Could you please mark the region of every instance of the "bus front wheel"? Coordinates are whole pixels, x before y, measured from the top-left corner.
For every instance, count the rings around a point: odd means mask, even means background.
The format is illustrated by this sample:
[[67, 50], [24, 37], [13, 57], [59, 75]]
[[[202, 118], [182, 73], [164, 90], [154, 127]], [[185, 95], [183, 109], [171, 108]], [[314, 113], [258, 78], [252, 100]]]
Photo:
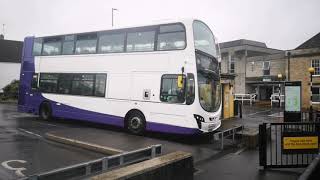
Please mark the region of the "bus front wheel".
[[52, 117], [52, 112], [50, 104], [47, 102], [45, 102], [41, 104], [40, 108], [39, 115], [42, 120], [50, 120]]
[[145, 130], [146, 122], [144, 117], [143, 114], [137, 111], [135, 112], [130, 113], [127, 119], [127, 128], [131, 133], [136, 134], [142, 134]]

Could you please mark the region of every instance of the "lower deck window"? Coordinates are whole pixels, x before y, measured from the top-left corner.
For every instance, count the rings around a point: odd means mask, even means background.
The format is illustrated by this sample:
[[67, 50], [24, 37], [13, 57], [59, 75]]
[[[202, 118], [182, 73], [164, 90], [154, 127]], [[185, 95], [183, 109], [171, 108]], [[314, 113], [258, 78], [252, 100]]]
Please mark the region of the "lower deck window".
[[46, 73], [42, 73], [40, 76], [40, 88], [41, 92], [48, 93], [64, 94], [77, 95], [88, 96], [105, 97], [105, 92], [106, 81], [107, 75], [105, 74], [84, 74], [64, 73], [60, 74]]
[[[185, 101], [185, 97], [184, 86], [183, 88], [179, 88], [178, 85], [178, 75], [173, 75], [169, 74], [171, 75], [163, 75], [161, 81], [161, 86], [160, 99], [162, 102], [177, 103], [182, 103]], [[185, 77], [184, 76], [183, 81], [185, 81]]]

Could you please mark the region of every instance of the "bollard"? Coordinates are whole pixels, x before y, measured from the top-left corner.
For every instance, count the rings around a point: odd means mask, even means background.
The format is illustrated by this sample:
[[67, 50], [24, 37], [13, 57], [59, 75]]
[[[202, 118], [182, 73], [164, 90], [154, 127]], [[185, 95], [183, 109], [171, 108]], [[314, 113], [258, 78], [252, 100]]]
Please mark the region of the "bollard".
[[313, 110], [312, 106], [310, 106], [309, 113], [309, 121], [312, 122], [313, 120]]
[[239, 104], [239, 111], [240, 117], [242, 120], [242, 102], [240, 100], [238, 104]]

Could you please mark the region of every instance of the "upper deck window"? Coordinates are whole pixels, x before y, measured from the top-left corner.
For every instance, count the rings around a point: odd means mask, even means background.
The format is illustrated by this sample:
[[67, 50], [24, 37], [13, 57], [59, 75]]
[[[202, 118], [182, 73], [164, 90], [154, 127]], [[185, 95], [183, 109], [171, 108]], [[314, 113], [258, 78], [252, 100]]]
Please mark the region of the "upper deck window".
[[87, 34], [82, 34], [77, 36], [76, 46], [75, 53], [76, 54], [87, 54], [96, 53], [97, 38], [97, 34], [95, 33], [89, 33]]
[[62, 54], [65, 55], [70, 55], [74, 53], [74, 35], [68, 35], [64, 37], [63, 47], [62, 50]]
[[193, 25], [194, 41], [195, 45], [195, 49], [197, 49], [213, 56], [216, 56], [216, 47], [214, 38], [213, 34], [207, 25], [200, 21], [194, 21]]
[[127, 50], [128, 52], [147, 51], [153, 51], [154, 49], [155, 35], [155, 31], [145, 31], [143, 32], [136, 32], [128, 33], [127, 36]]
[[185, 49], [187, 43], [186, 40], [186, 31], [185, 26], [181, 23], [173, 23], [169, 24], [156, 25], [132, 28], [113, 30], [88, 33], [65, 35], [52, 37], [36, 38], [34, 39], [33, 56], [44, 55], [65, 55], [84, 54], [107, 53], [136, 52], [164, 51], [173, 50], [180, 50]]
[[37, 56], [41, 55], [42, 45], [42, 38], [36, 38], [34, 39], [33, 50], [33, 56]]
[[107, 53], [122, 52], [124, 51], [125, 35], [125, 33], [119, 33], [117, 34], [101, 34], [99, 37], [99, 41], [98, 52], [101, 53]]
[[169, 50], [184, 49], [186, 45], [186, 38], [184, 26], [180, 24], [174, 24], [172, 25], [161, 25], [159, 31], [157, 45], [157, 50]]
[[42, 55], [60, 55], [61, 53], [61, 37], [48, 37], [50, 38], [45, 38], [43, 44]]

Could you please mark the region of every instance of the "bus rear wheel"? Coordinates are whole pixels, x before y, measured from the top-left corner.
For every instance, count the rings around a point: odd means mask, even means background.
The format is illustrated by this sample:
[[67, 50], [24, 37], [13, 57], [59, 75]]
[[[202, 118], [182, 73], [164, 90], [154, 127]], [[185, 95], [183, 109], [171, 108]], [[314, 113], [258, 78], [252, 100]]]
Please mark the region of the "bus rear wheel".
[[139, 135], [143, 134], [143, 133], [145, 130], [146, 122], [144, 117], [142, 113], [138, 112], [134, 112], [130, 113], [127, 119], [126, 125], [127, 123], [127, 128], [131, 133]]
[[52, 117], [52, 112], [50, 104], [46, 102], [45, 102], [41, 104], [40, 108], [39, 115], [42, 120], [50, 120]]

